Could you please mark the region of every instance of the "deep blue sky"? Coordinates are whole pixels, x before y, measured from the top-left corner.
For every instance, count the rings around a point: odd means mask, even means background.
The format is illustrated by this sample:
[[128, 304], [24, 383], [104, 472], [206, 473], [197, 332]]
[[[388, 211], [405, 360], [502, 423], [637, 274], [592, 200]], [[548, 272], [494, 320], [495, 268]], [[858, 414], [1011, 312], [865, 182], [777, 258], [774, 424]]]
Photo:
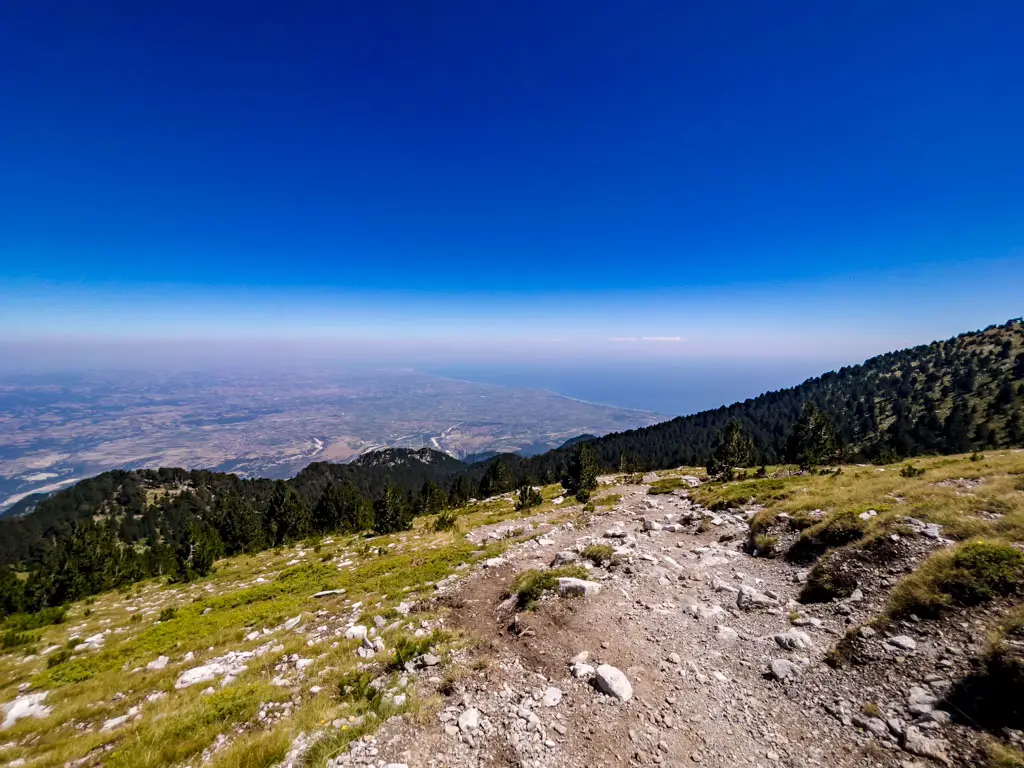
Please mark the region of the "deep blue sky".
[[7, 2], [0, 18], [0, 338], [95, 337], [261, 337], [451, 344], [454, 358], [508, 347], [525, 359], [568, 339], [592, 355], [631, 347], [639, 355], [808, 357], [848, 359], [1006, 319], [1024, 311], [1024, 4], [1018, 2], [534, 2], [52, 2]]

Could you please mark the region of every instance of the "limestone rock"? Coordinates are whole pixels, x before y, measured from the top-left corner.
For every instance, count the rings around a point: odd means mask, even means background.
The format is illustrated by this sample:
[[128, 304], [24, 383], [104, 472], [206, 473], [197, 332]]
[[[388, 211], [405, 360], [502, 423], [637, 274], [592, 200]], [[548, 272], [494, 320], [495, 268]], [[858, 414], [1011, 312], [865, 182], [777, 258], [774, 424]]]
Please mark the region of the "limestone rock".
[[767, 608], [774, 607], [778, 605], [777, 601], [767, 595], [762, 593], [747, 585], [741, 585], [737, 593], [737, 607], [743, 610], [752, 610], [760, 608]]
[[557, 706], [561, 701], [563, 693], [559, 688], [551, 686], [547, 688], [542, 698], [541, 702], [544, 706], [549, 707]]
[[784, 681], [794, 679], [799, 676], [800, 668], [794, 663], [786, 659], [773, 659], [770, 664], [770, 671], [772, 676], [779, 681]]
[[797, 630], [789, 630], [789, 631], [777, 634], [774, 637], [777, 644], [782, 648], [788, 650], [809, 650], [812, 646], [812, 642], [809, 636], [804, 632]]
[[913, 726], [908, 726], [905, 731], [902, 745], [904, 750], [920, 757], [929, 758], [947, 766], [951, 766], [951, 763], [945, 743], [938, 739], [927, 737], [917, 728]]
[[26, 694], [17, 697], [12, 701], [2, 705], [2, 712], [5, 718], [0, 728], [6, 729], [12, 726], [19, 720], [26, 717], [44, 718], [49, 715], [51, 708], [42, 705], [48, 694], [46, 691], [40, 693]]
[[904, 650], [911, 651], [916, 650], [917, 644], [915, 640], [909, 636], [905, 635], [900, 635], [889, 638], [886, 642], [890, 645]]
[[632, 698], [633, 692], [631, 683], [624, 673], [616, 667], [606, 664], [600, 664], [595, 671], [594, 684], [601, 692], [614, 697], [622, 701], [628, 701]]
[[226, 673], [225, 666], [217, 662], [209, 664], [193, 668], [182, 673], [179, 677], [175, 684], [175, 689], [182, 689], [197, 684], [211, 681]]
[[479, 727], [480, 713], [478, 709], [474, 708], [469, 708], [462, 713], [458, 718], [458, 726], [461, 731], [465, 733], [477, 730]]
[[348, 628], [345, 633], [345, 639], [354, 639], [363, 640], [367, 638], [367, 627], [360, 625], [355, 625]]
[[558, 591], [561, 596], [586, 597], [597, 595], [601, 589], [601, 585], [596, 582], [570, 577], [558, 577]]

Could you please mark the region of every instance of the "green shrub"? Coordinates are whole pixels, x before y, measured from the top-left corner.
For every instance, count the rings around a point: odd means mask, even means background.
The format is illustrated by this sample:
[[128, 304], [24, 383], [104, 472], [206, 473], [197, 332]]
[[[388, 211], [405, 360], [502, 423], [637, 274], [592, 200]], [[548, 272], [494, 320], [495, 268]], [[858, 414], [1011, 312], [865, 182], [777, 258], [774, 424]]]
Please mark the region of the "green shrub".
[[925, 470], [917, 467], [911, 464], [904, 465], [900, 471], [901, 477], [911, 478], [920, 476], [924, 474]]
[[20, 613], [9, 616], [3, 623], [3, 629], [23, 631], [41, 628], [47, 626], [61, 624], [65, 621], [67, 610], [61, 606], [44, 608], [34, 613]]
[[611, 562], [614, 554], [614, 550], [612, 546], [605, 544], [591, 544], [584, 549], [582, 553], [582, 557], [599, 566], [605, 565]]
[[66, 648], [58, 651], [49, 656], [47, 660], [47, 668], [53, 668], [67, 661], [71, 658], [71, 651]]
[[591, 493], [589, 489], [581, 488], [575, 495], [576, 500], [581, 503], [588, 503], [591, 497]]
[[953, 569], [945, 578], [940, 580], [939, 585], [959, 605], [975, 605], [990, 601], [997, 597], [1015, 594], [1024, 583], [1024, 554], [1014, 547], [1006, 544], [977, 541], [965, 545], [958, 550], [953, 559]]
[[24, 632], [19, 632], [13, 629], [9, 629], [0, 638], [0, 648], [6, 650], [22, 646], [30, 645], [37, 639], [34, 635]]
[[765, 534], [759, 534], [754, 537], [754, 546], [757, 556], [772, 558], [776, 555], [776, 548], [778, 541], [778, 537]]
[[338, 689], [340, 697], [344, 700], [351, 701], [365, 700], [371, 701], [380, 696], [380, 689], [370, 685], [377, 675], [372, 669], [354, 669], [344, 674], [338, 681]]
[[448, 633], [436, 632], [421, 637], [403, 636], [398, 639], [394, 647], [394, 656], [390, 665], [393, 669], [402, 670], [407, 662], [411, 662], [416, 658], [427, 653], [432, 649], [449, 638]]
[[432, 529], [436, 532], [440, 532], [452, 530], [457, 527], [457, 514], [452, 510], [444, 510], [435, 518]]
[[512, 588], [512, 592], [517, 598], [518, 603], [521, 608], [531, 608], [543, 594], [557, 588], [558, 578], [565, 577], [586, 578], [589, 573], [581, 566], [570, 565], [541, 571], [533, 569], [521, 573], [516, 579]]
[[520, 511], [541, 505], [543, 502], [542, 494], [530, 484], [525, 484], [517, 490], [515, 506], [515, 511]]
[[935, 553], [915, 572], [899, 583], [890, 596], [888, 612], [890, 616], [899, 617], [913, 613], [927, 617], [935, 617], [951, 606], [973, 606], [1018, 593], [1024, 585], [1024, 554], [1009, 544], [979, 540], [962, 545], [953, 550], [946, 550]]
[[177, 617], [177, 608], [173, 606], [168, 606], [161, 610], [157, 621], [164, 622], [172, 620]]

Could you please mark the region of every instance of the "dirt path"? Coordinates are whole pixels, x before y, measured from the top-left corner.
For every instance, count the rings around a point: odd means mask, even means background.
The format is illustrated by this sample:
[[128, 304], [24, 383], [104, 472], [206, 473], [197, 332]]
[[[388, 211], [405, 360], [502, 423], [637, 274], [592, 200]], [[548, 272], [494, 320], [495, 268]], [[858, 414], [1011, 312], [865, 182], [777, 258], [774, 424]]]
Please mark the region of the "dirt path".
[[[511, 548], [496, 565], [469, 575], [446, 600], [454, 622], [476, 643], [466, 662], [470, 671], [462, 680], [433, 681], [448, 697], [439, 719], [423, 726], [397, 718], [384, 725], [375, 740], [340, 757], [338, 765], [404, 763], [410, 766], [617, 766], [621, 765], [782, 766], [901, 766], [909, 756], [897, 749], [886, 749], [824, 711], [831, 704], [832, 671], [820, 662], [826, 650], [845, 629], [854, 610], [823, 606], [816, 610], [792, 604], [799, 589], [796, 568], [781, 561], [751, 557], [740, 550], [747, 526], [741, 516], [722, 515], [701, 527], [686, 495], [647, 496], [647, 486], [625, 486], [614, 510], [594, 515], [584, 528], [561, 526], [538, 540]], [[515, 575], [529, 568], [547, 568], [559, 551], [580, 551], [590, 542], [613, 543], [624, 555], [612, 569], [594, 568], [591, 577], [602, 585], [599, 594], [581, 599], [547, 599], [534, 610], [518, 614], [504, 597]], [[588, 651], [588, 665], [609, 664], [626, 673], [634, 693], [627, 702], [599, 693], [588, 679], [573, 679], [569, 660]], [[792, 678], [782, 682], [769, 674], [773, 659], [791, 661]], [[644, 519], [682, 529], [645, 531]], [[775, 635], [795, 646], [785, 650]]]

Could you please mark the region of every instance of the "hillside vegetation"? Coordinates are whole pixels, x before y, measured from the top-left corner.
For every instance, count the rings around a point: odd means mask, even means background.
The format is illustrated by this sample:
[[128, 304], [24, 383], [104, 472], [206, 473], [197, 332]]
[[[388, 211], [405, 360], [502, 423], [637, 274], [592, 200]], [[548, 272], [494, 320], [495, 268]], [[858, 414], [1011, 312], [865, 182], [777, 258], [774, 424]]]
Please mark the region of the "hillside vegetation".
[[[727, 424], [737, 419], [753, 442], [756, 464], [774, 464], [792, 459], [787, 448], [788, 439], [806, 403], [812, 403], [829, 417], [845, 461], [889, 461], [926, 454], [946, 454], [1024, 445], [1024, 321], [1016, 319], [999, 326], [871, 358], [861, 365], [846, 367], [806, 381], [795, 387], [769, 392], [752, 399], [640, 429], [607, 435], [591, 441], [603, 469], [619, 469], [623, 464], [645, 470], [706, 464]], [[542, 479], [556, 479], [565, 463], [567, 451], [557, 450], [514, 465], [516, 471]]]
[[887, 462], [920, 455], [954, 453], [1024, 445], [1024, 323], [1016, 320], [975, 333], [884, 355], [757, 398], [646, 428], [578, 442], [533, 458], [505, 455], [469, 466], [435, 450], [388, 449], [367, 454], [351, 464], [314, 463], [290, 480], [241, 479], [231, 474], [171, 469], [108, 472], [37, 502], [34, 511], [0, 521], [0, 613], [38, 610], [157, 574], [185, 581], [207, 573], [215, 557], [262, 550], [316, 534], [371, 530], [382, 534], [409, 528], [415, 516], [459, 506], [472, 497], [485, 498], [529, 485], [562, 482], [573, 473], [584, 445], [601, 470], [657, 470], [675, 466], [723, 463], [715, 456], [725, 439], [738, 443], [731, 464], [752, 466], [802, 460], [796, 453], [806, 441], [792, 438], [807, 426], [808, 412], [829, 430], [830, 460]]
[[[608, 657], [638, 643], [637, 662], [647, 664], [646, 685], [658, 684], [658, 659], [678, 648], [688, 663], [726, 674], [735, 690], [723, 698], [721, 683], [679, 682], [676, 663], [659, 664], [671, 688], [643, 700], [678, 699], [681, 713], [702, 712], [710, 756], [725, 743], [746, 756], [732, 739], [748, 729], [735, 721], [735, 696], [765, 701], [772, 724], [794, 718], [805, 738], [833, 740], [837, 765], [896, 766], [918, 742], [868, 731], [868, 715], [903, 722], [906, 732], [933, 721], [929, 744], [956, 751], [955, 765], [996, 766], [985, 754], [1019, 761], [1021, 753], [1001, 734], [1020, 725], [1020, 599], [1024, 586], [1024, 451], [996, 451], [916, 460], [886, 466], [845, 465], [824, 473], [781, 464], [718, 482], [696, 467], [662, 471], [638, 485], [635, 476], [602, 477], [586, 505], [563, 498], [560, 485], [542, 486], [535, 504], [521, 509], [514, 493], [411, 520], [409, 531], [311, 535], [292, 544], [218, 560], [207, 575], [183, 582], [154, 577], [40, 614], [7, 618], [0, 662], [0, 701], [39, 696], [35, 712], [8, 727], [0, 757], [37, 766], [321, 766], [352, 749], [379, 748], [390, 758], [439, 730], [449, 757], [505, 737], [507, 727], [464, 744], [437, 723], [472, 690], [491, 718], [518, 717], [517, 705], [494, 705], [506, 685], [536, 688], [538, 676], [503, 659], [497, 664], [489, 622], [508, 632], [495, 603], [458, 597], [459, 585], [507, 580], [508, 597], [557, 664], [586, 647]], [[597, 739], [616, 731], [633, 750], [632, 737], [638, 716], [624, 704], [594, 706], [594, 687], [552, 677], [566, 697], [556, 708], [535, 707], [542, 720], [566, 724], [568, 737], [550, 729], [554, 744], [582, 732], [598, 710], [604, 723]], [[600, 594], [570, 601], [589, 633], [569, 636], [556, 584], [564, 577], [586, 577], [608, 585]], [[778, 639], [814, 639], [791, 656], [810, 658], [784, 696], [761, 670], [782, 655]], [[947, 685], [948, 695], [913, 721], [900, 693], [930, 676]], [[736, 608], [732, 593], [751, 586], [801, 600], [785, 609]], [[674, 764], [691, 759], [679, 744], [692, 732], [660, 726], [653, 751]], [[844, 724], [822, 709], [822, 687], [865, 713]], [[366, 740], [388, 723], [407, 723], [402, 748]], [[742, 530], [752, 538], [774, 538], [773, 547], [743, 554]], [[546, 765], [596, 764], [564, 741], [569, 760]], [[891, 638], [915, 637], [920, 651], [892, 651]], [[950, 725], [940, 706], [968, 715]], [[795, 741], [777, 749], [803, 753], [809, 743]], [[723, 641], [719, 622], [739, 629]], [[760, 750], [764, 726], [750, 727]], [[579, 555], [566, 566], [566, 549]], [[941, 656], [924, 650], [933, 641]]]

